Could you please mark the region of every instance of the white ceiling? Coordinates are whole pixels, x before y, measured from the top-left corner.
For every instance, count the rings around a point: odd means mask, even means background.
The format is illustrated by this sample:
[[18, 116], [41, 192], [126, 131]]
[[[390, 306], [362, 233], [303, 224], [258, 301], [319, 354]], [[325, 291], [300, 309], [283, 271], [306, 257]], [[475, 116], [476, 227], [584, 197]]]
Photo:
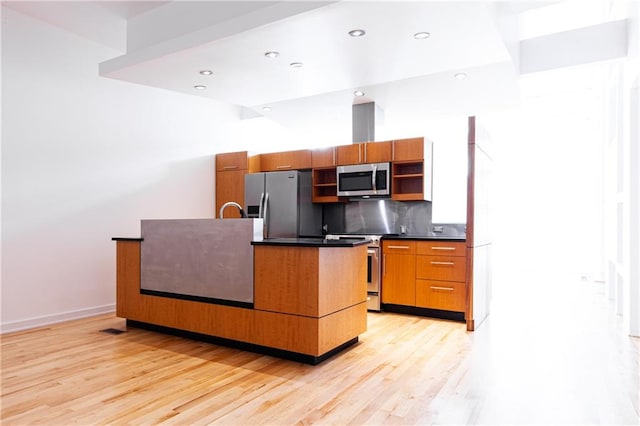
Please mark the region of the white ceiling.
[[[6, 2], [8, 6], [124, 52], [99, 65], [101, 76], [152, 86], [239, 105], [288, 126], [298, 126], [313, 120], [331, 120], [335, 124], [349, 125], [353, 102], [374, 101], [390, 116], [463, 115], [510, 107], [518, 103], [517, 71], [517, 52], [507, 47], [515, 45], [511, 29], [520, 11], [545, 4], [538, 2], [494, 3], [481, 1], [433, 1], [245, 2], [198, 1], [127, 2], [111, 1], [89, 2]], [[356, 28], [365, 29], [366, 36], [358, 38], [349, 37], [348, 31]], [[413, 39], [413, 33], [426, 30], [432, 36], [423, 40]], [[281, 53], [277, 59], [268, 59], [263, 53], [274, 50]], [[467, 80], [454, 79], [456, 72], [467, 72]], [[356, 88], [366, 93], [365, 98], [354, 98]], [[302, 68], [290, 68], [290, 62], [303, 62]], [[202, 69], [213, 70], [212, 76], [199, 75]], [[207, 90], [195, 90], [194, 85], [205, 85]], [[263, 112], [265, 104], [272, 108], [270, 112]]]

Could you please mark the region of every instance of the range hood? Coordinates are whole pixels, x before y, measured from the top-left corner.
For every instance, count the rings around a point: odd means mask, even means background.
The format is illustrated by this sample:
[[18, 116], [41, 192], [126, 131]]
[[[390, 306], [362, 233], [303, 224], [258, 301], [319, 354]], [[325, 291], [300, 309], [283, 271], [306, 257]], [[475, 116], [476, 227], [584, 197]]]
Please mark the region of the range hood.
[[355, 104], [352, 107], [352, 141], [354, 144], [364, 142], [375, 141], [375, 128], [376, 124], [382, 124], [383, 118], [383, 112], [381, 108], [373, 102], [369, 102], [365, 103]]

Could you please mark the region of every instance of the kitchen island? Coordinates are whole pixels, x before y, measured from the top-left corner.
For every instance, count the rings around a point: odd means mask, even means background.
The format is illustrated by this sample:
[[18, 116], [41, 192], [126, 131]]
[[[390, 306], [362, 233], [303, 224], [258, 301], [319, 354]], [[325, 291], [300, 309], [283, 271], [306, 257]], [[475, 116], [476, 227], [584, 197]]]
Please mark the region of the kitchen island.
[[366, 273], [367, 243], [359, 240], [326, 241], [321, 239], [270, 239], [252, 242], [254, 251], [254, 296], [253, 307], [236, 306], [204, 300], [193, 300], [169, 294], [146, 294], [141, 291], [141, 261], [144, 242], [142, 238], [113, 238], [116, 242], [117, 272], [116, 316], [127, 319], [127, 325], [167, 332], [297, 360], [311, 364], [315, 364], [358, 341], [358, 336], [366, 330]]

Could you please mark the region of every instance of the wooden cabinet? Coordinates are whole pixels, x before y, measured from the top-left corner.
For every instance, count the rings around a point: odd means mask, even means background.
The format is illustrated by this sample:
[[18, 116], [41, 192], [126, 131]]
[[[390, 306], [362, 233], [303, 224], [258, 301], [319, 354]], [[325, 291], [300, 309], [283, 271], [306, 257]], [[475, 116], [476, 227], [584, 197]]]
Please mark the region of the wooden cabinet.
[[[433, 167], [433, 146], [431, 141], [424, 141], [422, 148], [423, 159], [403, 160], [397, 160], [392, 163], [393, 168], [392, 175], [392, 199], [399, 201], [405, 201], [432, 200], [433, 175], [432, 171]], [[416, 141], [422, 142], [423, 138], [405, 140], [409, 148], [405, 149], [406, 147], [399, 150], [393, 150], [397, 154], [402, 154], [402, 158], [408, 158], [410, 150], [417, 155], [419, 150], [414, 146], [419, 144]], [[401, 144], [398, 146], [405, 146]]]
[[312, 159], [311, 150], [298, 150], [294, 151], [290, 151], [261, 154], [261, 171], [278, 171], [295, 170], [310, 169], [312, 166]]
[[418, 138], [413, 138], [393, 140], [392, 149], [392, 161], [409, 161], [424, 160], [424, 140], [423, 136]]
[[463, 282], [447, 282], [427, 280], [416, 280], [416, 307], [459, 312], [465, 312], [466, 306], [466, 284]]
[[363, 162], [363, 148], [362, 144], [352, 144], [350, 145], [346, 145], [336, 146], [337, 165], [344, 165], [359, 164]]
[[392, 141], [384, 141], [380, 142], [370, 142], [339, 146], [336, 147], [337, 165], [345, 165], [371, 163], [388, 162], [392, 162]]
[[[242, 205], [244, 204], [244, 175], [248, 173], [260, 171], [259, 157], [250, 155], [247, 151], [225, 153], [216, 155], [216, 196], [215, 217], [219, 217], [219, 209], [225, 203], [231, 201], [237, 202]], [[240, 216], [238, 209], [230, 208], [224, 212], [226, 218], [239, 218]]]
[[383, 243], [383, 273], [382, 302], [385, 303], [411, 306], [415, 306], [415, 253], [416, 243], [412, 241], [398, 240], [385, 240]]
[[250, 156], [247, 151], [241, 151], [239, 152], [234, 152], [218, 154], [216, 156], [216, 172], [226, 171], [241, 170], [248, 170], [250, 167], [249, 163], [250, 159], [253, 161], [254, 157]]
[[[244, 206], [244, 177], [247, 173], [247, 170], [233, 170], [229, 171], [216, 173], [216, 217], [219, 218], [219, 209], [225, 202], [234, 201]], [[224, 210], [224, 218], [240, 218], [240, 212], [236, 209], [231, 207]]]
[[431, 241], [391, 240], [383, 240], [383, 272], [382, 295], [383, 303], [458, 312], [466, 312], [466, 244], [462, 242]]
[[316, 168], [333, 167], [337, 165], [336, 147], [330, 147], [328, 148], [314, 149], [311, 153], [312, 164], [312, 168]]
[[392, 161], [392, 141], [382, 141], [380, 142], [368, 142], [364, 144], [364, 163], [373, 163], [388, 162]]

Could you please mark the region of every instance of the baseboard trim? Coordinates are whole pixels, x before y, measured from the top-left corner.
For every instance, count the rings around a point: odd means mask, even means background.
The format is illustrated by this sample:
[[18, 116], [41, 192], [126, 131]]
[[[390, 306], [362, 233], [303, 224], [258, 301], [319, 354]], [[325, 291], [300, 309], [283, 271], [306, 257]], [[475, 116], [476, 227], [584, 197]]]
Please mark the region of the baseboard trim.
[[115, 303], [106, 305], [66, 312], [34, 318], [10, 322], [0, 324], [0, 334], [2, 334], [26, 330], [50, 325], [62, 322], [89, 317], [102, 314], [113, 313], [115, 312]]

